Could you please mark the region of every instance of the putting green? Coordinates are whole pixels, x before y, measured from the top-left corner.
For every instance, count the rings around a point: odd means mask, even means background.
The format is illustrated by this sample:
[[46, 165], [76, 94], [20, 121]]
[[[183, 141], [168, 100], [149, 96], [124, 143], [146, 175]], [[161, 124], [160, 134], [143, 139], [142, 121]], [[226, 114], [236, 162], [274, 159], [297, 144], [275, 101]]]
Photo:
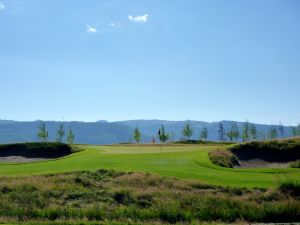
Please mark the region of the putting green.
[[243, 187], [257, 187], [261, 188], [276, 187], [278, 183], [285, 179], [300, 180], [300, 169], [294, 169], [290, 168], [286, 169], [278, 168], [272, 169], [268, 168], [260, 169], [232, 169], [219, 167], [211, 163], [208, 157], [208, 152], [215, 149], [225, 148], [227, 146], [209, 145], [170, 145], [161, 147], [157, 145], [128, 146], [124, 145], [104, 146], [96, 146], [80, 145], [85, 150], [60, 159], [33, 163], [17, 164], [0, 164], [0, 176], [18, 176], [43, 174], [65, 172], [79, 170], [113, 169], [123, 171], [137, 171], [153, 173], [180, 178], [199, 180], [205, 183], [228, 186]]

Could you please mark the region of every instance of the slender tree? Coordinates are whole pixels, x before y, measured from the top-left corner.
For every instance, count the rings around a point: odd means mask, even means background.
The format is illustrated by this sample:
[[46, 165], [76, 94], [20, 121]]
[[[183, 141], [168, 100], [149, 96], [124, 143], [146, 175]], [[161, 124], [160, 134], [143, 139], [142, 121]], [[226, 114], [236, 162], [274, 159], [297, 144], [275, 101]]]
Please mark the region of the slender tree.
[[74, 143], [75, 136], [70, 126], [68, 132], [67, 137], [67, 141], [69, 145], [70, 143], [70, 145]]
[[62, 143], [63, 142], [63, 138], [65, 134], [65, 132], [63, 124], [61, 123], [59, 126], [58, 130], [57, 131], [57, 142]]
[[269, 131], [269, 137], [270, 139], [274, 139], [278, 138], [278, 132], [276, 128], [275, 127], [271, 127]]
[[300, 123], [298, 123], [298, 126], [292, 127], [292, 134], [294, 137], [299, 136], [300, 136]]
[[226, 134], [230, 141], [231, 143], [233, 140], [233, 135], [234, 137], [233, 132], [232, 125], [230, 129]]
[[183, 136], [187, 138], [187, 141], [189, 141], [191, 136], [193, 135], [193, 131], [192, 127], [190, 123], [190, 121], [188, 121], [184, 126], [183, 130], [182, 131]]
[[258, 135], [258, 139], [263, 140], [267, 139], [266, 138], [266, 133], [263, 131], [261, 130], [259, 131], [257, 137]]
[[257, 132], [258, 134], [256, 126], [254, 124], [250, 124], [250, 129], [249, 127], [250, 130], [249, 131], [251, 140], [256, 140], [257, 138]]
[[224, 141], [225, 140], [225, 136], [226, 132], [224, 126], [222, 122], [219, 122], [218, 125], [218, 133], [219, 139], [220, 141]]
[[48, 136], [48, 132], [46, 128], [46, 126], [44, 122], [41, 122], [40, 126], [39, 127], [38, 137], [39, 137], [42, 142], [47, 142]]
[[141, 137], [141, 133], [138, 127], [137, 126], [134, 130], [134, 136], [133, 134], [134, 140], [138, 143], [140, 143]]
[[236, 123], [232, 123], [229, 131], [227, 134], [227, 135], [231, 142], [235, 139], [236, 143], [238, 139], [240, 134], [239, 131], [238, 127]]
[[233, 137], [235, 140], [235, 142], [237, 142], [240, 136], [240, 133], [237, 123], [234, 123], [231, 128], [232, 129]]
[[208, 129], [205, 127], [201, 130], [200, 135], [200, 140], [206, 141], [208, 137]]
[[242, 133], [243, 142], [245, 142], [249, 141], [249, 137], [250, 125], [248, 121], [247, 121], [243, 124]]
[[281, 138], [283, 138], [285, 133], [284, 128], [284, 126], [280, 123], [278, 127], [278, 131]]
[[162, 126], [159, 130], [158, 132], [158, 136], [161, 142], [164, 143], [168, 140], [170, 136], [169, 135], [166, 131], [163, 125]]

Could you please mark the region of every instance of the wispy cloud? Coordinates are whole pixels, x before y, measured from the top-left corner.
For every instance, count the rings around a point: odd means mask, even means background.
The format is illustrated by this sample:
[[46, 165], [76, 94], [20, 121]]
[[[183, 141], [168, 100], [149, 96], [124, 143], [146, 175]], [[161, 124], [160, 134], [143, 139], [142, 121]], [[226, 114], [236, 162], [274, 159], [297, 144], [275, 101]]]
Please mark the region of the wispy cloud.
[[130, 15], [129, 14], [128, 19], [133, 22], [144, 23], [146, 23], [148, 20], [148, 14], [143, 14], [145, 15], [135, 15], [137, 16]]
[[98, 32], [96, 28], [91, 26], [88, 24], [86, 26], [86, 31], [89, 33], [97, 33]]
[[120, 23], [116, 22], [112, 22], [108, 24], [108, 26], [116, 28], [121, 28], [122, 27]]
[[5, 8], [4, 2], [3, 4], [0, 0], [0, 11], [3, 10], [5, 10], [6, 6]]

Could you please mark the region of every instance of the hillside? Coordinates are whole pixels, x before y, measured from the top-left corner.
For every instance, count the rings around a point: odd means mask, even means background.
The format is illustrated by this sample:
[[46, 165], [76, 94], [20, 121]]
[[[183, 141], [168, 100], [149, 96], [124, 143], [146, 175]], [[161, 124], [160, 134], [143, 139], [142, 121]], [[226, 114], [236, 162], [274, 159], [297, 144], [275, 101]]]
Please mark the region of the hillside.
[[[66, 130], [70, 126], [75, 134], [75, 142], [85, 144], [105, 144], [125, 142], [129, 142], [132, 132], [132, 128], [119, 124], [103, 122], [85, 123], [87, 122], [64, 122], [64, 126]], [[0, 121], [0, 143], [32, 142], [38, 141], [37, 134], [40, 123], [39, 121], [29, 122], [3, 121]], [[45, 123], [49, 133], [49, 141], [52, 141], [56, 139], [56, 131], [58, 127], [60, 122], [50, 121], [45, 122]]]
[[[161, 126], [163, 124], [168, 132], [171, 134], [173, 140], [178, 140], [182, 139], [182, 129], [186, 121], [177, 121], [155, 120], [130, 120], [128, 121], [120, 121], [115, 123], [124, 125], [134, 129], [135, 127], [139, 127], [144, 136], [148, 136], [151, 137], [156, 136], [158, 130]], [[189, 121], [191, 123], [194, 133], [191, 139], [199, 140], [200, 132], [205, 126], [208, 130], [208, 139], [212, 141], [218, 141], [218, 122]], [[258, 124], [254, 124], [256, 127], [259, 133], [267, 133], [271, 127], [278, 129], [279, 126], [273, 125]], [[232, 124], [236, 122], [241, 132], [244, 122], [228, 121], [221, 121], [224, 125], [225, 130], [229, 130]], [[291, 127], [286, 126], [284, 129], [284, 137], [291, 137]]]
[[[135, 120], [125, 121], [109, 122], [101, 120], [97, 122], [64, 122], [65, 128], [72, 127], [75, 134], [75, 142], [83, 144], [108, 144], [129, 142], [132, 141], [132, 135], [134, 127], [139, 127], [142, 133], [142, 142], [152, 142], [152, 136], [156, 138], [158, 129], [163, 123], [167, 131], [171, 134], [172, 140], [178, 140], [182, 139], [182, 131], [185, 121], [146, 120]], [[7, 120], [0, 120], [0, 143], [31, 142], [38, 141], [37, 134], [40, 121], [22, 122]], [[199, 139], [200, 130], [205, 127], [208, 129], [208, 139], [213, 141], [218, 140], [218, 122], [214, 122], [190, 121], [194, 131], [193, 139]], [[46, 126], [49, 132], [49, 140], [52, 141], [56, 139], [56, 131], [60, 122], [54, 121], [46, 121]], [[259, 132], [267, 133], [271, 126], [269, 125], [255, 124]], [[222, 121], [226, 130], [228, 131], [233, 121]], [[291, 136], [291, 127], [284, 127], [285, 137]], [[240, 131], [243, 123], [241, 122], [237, 122]]]

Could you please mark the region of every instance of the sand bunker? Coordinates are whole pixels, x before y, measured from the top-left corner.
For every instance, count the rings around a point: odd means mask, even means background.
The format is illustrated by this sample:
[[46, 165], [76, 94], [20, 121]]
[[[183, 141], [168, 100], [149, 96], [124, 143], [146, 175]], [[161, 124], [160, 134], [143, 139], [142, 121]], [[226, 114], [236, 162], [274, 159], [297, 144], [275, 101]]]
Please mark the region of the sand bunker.
[[239, 165], [235, 167], [244, 168], [285, 168], [289, 166], [289, 163], [300, 159], [300, 157], [299, 153], [297, 154], [291, 154], [291, 152], [283, 151], [280, 152], [276, 151], [264, 151], [253, 149], [244, 149], [242, 150], [232, 151], [237, 158], [238, 158]]
[[48, 160], [50, 159], [48, 158], [49, 159], [45, 158], [30, 158], [19, 156], [9, 156], [7, 157], [0, 157], [0, 162], [6, 162], [19, 163], [32, 162]]
[[72, 153], [72, 149], [67, 145], [55, 143], [25, 143], [27, 144], [23, 144], [1, 145], [0, 148], [0, 162], [20, 163], [31, 162], [41, 161], [60, 158], [64, 156], [68, 155]]

